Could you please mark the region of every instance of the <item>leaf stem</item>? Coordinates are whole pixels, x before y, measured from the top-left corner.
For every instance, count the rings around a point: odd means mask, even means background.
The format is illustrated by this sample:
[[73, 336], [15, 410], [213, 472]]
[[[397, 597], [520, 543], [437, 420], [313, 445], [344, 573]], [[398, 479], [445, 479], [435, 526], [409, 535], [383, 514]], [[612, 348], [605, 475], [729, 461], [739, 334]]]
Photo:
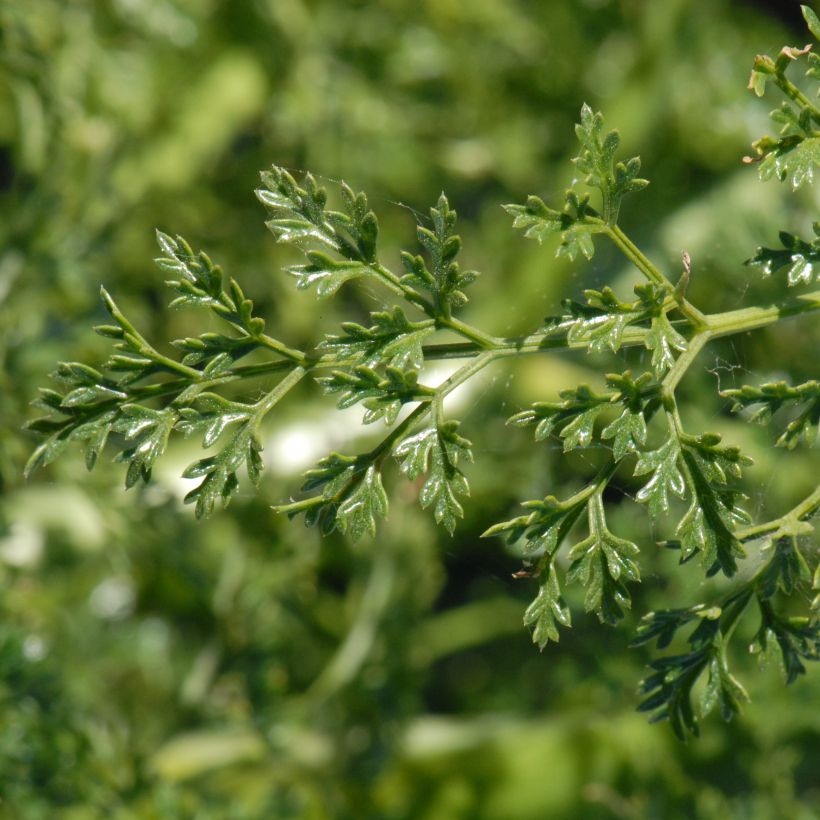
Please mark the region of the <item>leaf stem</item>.
[[438, 318], [434, 305], [414, 291], [401, 283], [401, 279], [388, 268], [378, 262], [375, 262], [369, 266], [381, 277], [383, 282], [391, 291], [405, 299], [417, 307], [432, 319]]
[[495, 349], [499, 343], [500, 340], [452, 316], [446, 318], [442, 317], [438, 319], [437, 324], [448, 328], [456, 332], [485, 349]]
[[604, 231], [627, 258], [651, 281], [659, 285], [667, 287], [671, 290], [673, 286], [663, 273], [651, 262], [629, 238], [618, 225], [606, 223]]
[[675, 389], [686, 372], [704, 347], [712, 338], [711, 331], [701, 330], [688, 341], [687, 348], [675, 362], [666, 374], [661, 383], [663, 398], [667, 400], [673, 397]]
[[287, 375], [272, 389], [254, 405], [254, 415], [255, 423], [259, 423], [278, 401], [292, 389], [308, 372], [306, 368], [301, 366], [295, 368]]
[[780, 517], [771, 521], [737, 530], [735, 534], [736, 538], [742, 542], [750, 541], [781, 529], [786, 525], [804, 521], [812, 516], [820, 507], [820, 484], [813, 492], [791, 510]]
[[787, 78], [783, 72], [776, 71], [773, 78], [775, 83], [783, 92], [787, 96], [803, 108], [810, 111], [814, 120], [820, 123], [820, 111], [804, 93]]
[[104, 288], [100, 288], [101, 295], [110, 314], [124, 331], [126, 344], [130, 342], [139, 353], [165, 369], [175, 372], [187, 377], [189, 381], [199, 381], [202, 377], [201, 371], [178, 362], [160, 353], [154, 348], [149, 343], [119, 309], [113, 299]]
[[705, 324], [705, 315], [693, 305], [674, 287], [669, 279], [662, 273], [630, 239], [617, 224], [606, 224], [605, 232], [628, 259], [651, 281], [670, 290], [676, 305], [682, 314], [694, 327], [699, 328]]
[[783, 300], [765, 307], [750, 307], [706, 316], [706, 326], [711, 333], [711, 338], [715, 338], [761, 328], [776, 322], [780, 319], [813, 311], [820, 310], [820, 291], [816, 291]]

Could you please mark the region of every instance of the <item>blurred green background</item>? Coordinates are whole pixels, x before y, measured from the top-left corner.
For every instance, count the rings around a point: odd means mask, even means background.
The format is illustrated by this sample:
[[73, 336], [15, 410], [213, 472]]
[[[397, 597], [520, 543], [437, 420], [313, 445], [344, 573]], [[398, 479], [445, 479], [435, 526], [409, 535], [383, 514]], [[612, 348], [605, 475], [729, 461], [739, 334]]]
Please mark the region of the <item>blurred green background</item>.
[[[738, 160], [766, 129], [769, 107], [745, 90], [753, 55], [806, 41], [797, 2], [594, 0], [382, 0], [0, 0], [0, 818], [397, 818], [665, 818], [812, 818], [820, 816], [820, 678], [816, 673], [786, 690], [777, 672], [741, 655], [735, 660], [754, 702], [732, 726], [711, 717], [700, 740], [685, 746], [633, 710], [647, 651], [626, 649], [636, 615], [614, 632], [576, 611], [575, 628], [540, 654], [520, 623], [535, 584], [510, 577], [520, 564], [501, 544], [477, 536], [522, 500], [579, 486], [594, 455], [562, 459], [554, 446], [532, 447], [528, 432], [504, 427], [504, 418], [526, 405], [618, 365], [574, 356], [537, 356], [493, 371], [454, 406], [477, 449], [466, 519], [452, 539], [437, 529], [393, 471], [390, 518], [375, 540], [354, 546], [275, 517], [269, 507], [298, 489], [298, 473], [332, 448], [360, 447], [357, 413], [342, 417], [316, 388], [293, 395], [271, 420], [265, 453], [268, 475], [258, 496], [245, 487], [228, 511], [196, 524], [177, 476], [192, 454], [184, 442], [170, 452], [147, 488], [124, 493], [120, 466], [105, 462], [89, 475], [76, 451], [23, 485], [20, 472], [34, 439], [21, 432], [32, 399], [57, 360], [101, 361], [106, 342], [89, 331], [103, 316], [97, 290], [103, 282], [147, 337], [160, 343], [203, 330], [201, 316], [166, 312], [161, 273], [152, 264], [155, 228], [180, 233], [238, 277], [276, 335], [300, 347], [386, 303], [383, 292], [349, 289], [319, 305], [279, 271], [291, 259], [272, 241], [252, 192], [260, 169], [274, 163], [366, 190], [379, 217], [389, 258], [411, 244], [415, 218], [445, 189], [461, 216], [465, 264], [483, 272], [466, 315], [495, 334], [527, 333], [580, 288], [615, 283], [626, 295], [635, 275], [603, 246], [591, 265], [570, 264], [515, 234], [499, 205], [535, 193], [555, 200], [572, 178], [573, 123], [584, 100], [620, 129], [628, 153], [640, 153], [651, 187], [624, 208], [623, 225], [657, 262], [676, 272], [683, 248], [693, 256], [692, 300], [711, 311], [777, 296], [778, 287], [740, 264], [781, 229], [806, 230], [817, 196], [763, 183]], [[749, 474], [750, 507], [758, 516], [781, 513], [809, 491], [818, 473], [816, 453], [772, 453], [772, 433], [729, 418], [715, 389], [771, 377], [811, 378], [818, 323], [804, 320], [711, 347], [681, 389], [694, 425], [710, 425], [757, 459]], [[615, 529], [643, 547], [644, 582], [636, 594], [635, 611], [693, 603], [721, 588], [655, 547], [657, 538], [625, 483], [610, 498]]]

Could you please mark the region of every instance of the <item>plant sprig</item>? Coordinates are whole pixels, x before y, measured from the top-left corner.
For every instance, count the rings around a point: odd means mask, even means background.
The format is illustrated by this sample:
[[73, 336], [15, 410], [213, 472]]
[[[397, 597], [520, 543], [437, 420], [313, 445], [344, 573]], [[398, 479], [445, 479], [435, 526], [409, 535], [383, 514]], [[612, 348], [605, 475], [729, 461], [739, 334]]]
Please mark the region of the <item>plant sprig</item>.
[[[181, 238], [158, 232], [159, 266], [169, 278], [175, 308], [205, 310], [221, 323], [220, 330], [170, 341], [171, 353], [162, 352], [143, 336], [104, 289], [101, 295], [112, 322], [94, 329], [114, 342], [114, 352], [99, 366], [64, 361], [53, 373], [59, 389], [43, 389], [36, 403], [46, 412], [28, 426], [42, 438], [25, 471], [51, 464], [73, 441], [83, 444], [88, 468], [94, 468], [109, 441], [126, 467], [126, 487], [146, 482], [174, 436], [200, 436], [205, 451], [182, 475], [200, 481], [185, 497], [203, 517], [237, 493], [243, 469], [254, 486], [263, 474], [261, 429], [268, 415], [307, 375], [335, 398], [339, 409], [362, 405], [364, 425], [381, 419], [388, 429], [368, 450], [354, 454], [330, 453], [305, 473], [301, 498], [275, 508], [327, 533], [337, 529], [354, 540], [375, 534], [378, 520], [389, 513], [388, 488], [398, 476], [415, 483], [419, 503], [452, 535], [463, 512], [474, 453], [458, 419], [447, 417], [443, 400], [493, 361], [548, 351], [583, 351], [594, 357], [622, 355], [626, 348], [644, 348], [650, 361], [643, 372], [606, 373], [601, 389], [583, 384], [523, 409], [508, 420], [515, 427], [533, 427], [537, 443], [557, 434], [564, 452], [594, 447], [603, 453], [597, 471], [575, 494], [524, 501], [524, 513], [488, 527], [484, 536], [500, 536], [520, 550], [525, 566], [517, 576], [535, 579], [539, 591], [523, 617], [539, 647], [556, 640], [573, 619], [563, 593], [577, 582], [584, 590], [584, 609], [608, 624], [620, 622], [631, 605], [631, 589], [641, 578], [641, 547], [610, 530], [605, 491], [620, 481], [631, 488], [668, 547], [679, 550], [681, 564], [697, 557], [706, 576], [722, 573], [732, 586], [718, 600], [647, 614], [638, 628], [635, 644], [656, 643], [660, 651], [680, 642], [683, 649], [651, 661], [640, 708], [670, 722], [677, 735], [698, 734], [700, 719], [716, 706], [728, 721], [747, 698], [730, 669], [732, 636], [741, 616], [756, 609], [760, 622], [752, 651], [778, 660], [791, 684], [819, 654], [820, 574], [811, 521], [820, 507], [820, 487], [784, 516], [756, 524], [750, 520], [740, 482], [749, 458], [712, 432], [685, 430], [677, 402], [677, 389], [700, 354], [715, 339], [755, 330], [820, 309], [820, 292], [804, 292], [778, 302], [709, 314], [685, 298], [692, 267], [688, 254], [676, 285], [626, 234], [617, 222], [625, 197], [646, 187], [637, 157], [618, 159], [618, 132], [604, 132], [602, 116], [584, 104], [576, 131], [581, 146], [574, 162], [583, 177], [554, 209], [536, 195], [506, 209], [529, 239], [558, 239], [557, 253], [572, 262], [593, 257], [596, 241], [609, 240], [644, 279], [627, 298], [608, 286], [563, 301], [563, 312], [524, 337], [499, 338], [465, 321], [461, 313], [478, 273], [460, 268], [456, 213], [443, 193], [416, 232], [419, 249], [401, 253], [402, 270], [394, 271], [380, 257], [378, 220], [365, 195], [341, 184], [336, 209], [311, 174], [298, 181], [282, 167], [265, 170], [257, 195], [268, 212], [267, 225], [277, 241], [303, 252], [304, 262], [287, 268], [298, 288], [328, 299], [358, 280], [382, 288], [396, 304], [370, 314], [369, 323], [345, 322], [304, 352], [265, 332], [265, 323], [237, 281]], [[820, 59], [808, 48], [785, 48], [777, 58], [756, 57], [750, 85], [760, 95], [773, 83], [788, 100], [771, 115], [780, 134], [754, 143], [761, 174], [799, 185], [811, 183], [820, 158], [820, 110], [785, 76], [792, 63], [806, 59], [808, 81], [820, 80]], [[812, 444], [820, 421], [820, 393], [816, 380], [793, 386], [780, 382], [725, 391], [734, 409], [760, 422], [790, 412], [778, 445]], [[791, 287], [817, 282], [818, 242], [783, 231], [780, 249], [760, 247], [749, 262], [766, 276], [784, 271]], [[761, 538], [766, 546], [763, 564], [738, 582], [746, 544]], [[460, 358], [462, 365], [439, 385], [427, 384], [429, 362]], [[269, 378], [261, 397], [242, 388], [247, 379]], [[820, 37], [820, 20], [804, 7], [810, 31]], [[705, 676], [705, 691], [698, 708], [693, 687]], [[792, 598], [787, 616], [780, 599]]]

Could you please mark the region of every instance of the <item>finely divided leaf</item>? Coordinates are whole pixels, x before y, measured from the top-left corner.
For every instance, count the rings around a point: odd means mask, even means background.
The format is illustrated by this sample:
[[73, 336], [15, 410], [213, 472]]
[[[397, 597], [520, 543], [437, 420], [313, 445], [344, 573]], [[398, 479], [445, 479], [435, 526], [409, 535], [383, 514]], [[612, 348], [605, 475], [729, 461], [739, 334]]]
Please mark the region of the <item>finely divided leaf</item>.
[[745, 385], [741, 388], [724, 391], [721, 395], [733, 399], [732, 411], [737, 412], [745, 408], [760, 405], [751, 415], [751, 420], [763, 423], [767, 422], [782, 408], [803, 406], [801, 410], [789, 423], [777, 441], [777, 445], [793, 449], [801, 440], [810, 445], [815, 441], [820, 423], [820, 382], [812, 380], [793, 387], [782, 381], [764, 384], [759, 387]]
[[231, 401], [215, 393], [203, 392], [198, 395], [188, 407], [180, 408], [177, 429], [186, 435], [197, 433], [202, 433], [202, 446], [206, 448], [211, 447], [219, 438], [229, 425], [249, 420], [254, 412], [254, 406]]
[[132, 487], [141, 479], [147, 483], [150, 479], [151, 470], [156, 459], [164, 453], [170, 434], [173, 429], [178, 417], [174, 409], [155, 410], [137, 405], [129, 404], [122, 406], [117, 420], [112, 426], [113, 430], [123, 434], [127, 440], [135, 441], [133, 446], [127, 447], [118, 454], [117, 461], [128, 463], [125, 483], [127, 488]]
[[820, 222], [814, 222], [813, 227], [815, 236], [809, 244], [798, 237], [784, 231], [779, 233], [782, 249], [759, 247], [753, 257], [744, 264], [759, 267], [765, 276], [781, 270], [785, 270], [788, 284], [792, 286], [803, 284], [807, 285], [820, 280]]
[[455, 260], [461, 248], [461, 238], [455, 233], [456, 213], [451, 207], [443, 192], [435, 207], [430, 209], [433, 230], [418, 225], [417, 234], [419, 242], [427, 252], [430, 263], [429, 268], [423, 257], [403, 252], [400, 257], [407, 273], [401, 278], [401, 283], [421, 295], [426, 291], [432, 295], [436, 312], [443, 317], [449, 317], [453, 309], [460, 307], [469, 300], [463, 290], [479, 276], [476, 271], [463, 271]]
[[572, 562], [567, 574], [567, 582], [578, 581], [586, 588], [585, 607], [587, 612], [594, 611], [602, 622], [614, 624], [624, 616], [624, 609], [631, 608], [631, 599], [624, 581], [640, 581], [639, 569], [633, 558], [639, 554], [639, 549], [635, 544], [612, 534], [607, 527], [600, 493], [595, 493], [588, 504], [589, 536], [574, 546], [567, 557]]
[[553, 562], [548, 562], [541, 576], [542, 581], [536, 598], [527, 608], [524, 615], [524, 625], [531, 628], [533, 642], [543, 649], [550, 640], [555, 642], [559, 642], [559, 635], [558, 626], [571, 627], [570, 611], [561, 594], [556, 568]]
[[541, 500], [524, 501], [521, 505], [533, 511], [528, 514], [495, 524], [483, 533], [482, 537], [501, 535], [505, 536], [508, 543], [513, 544], [521, 538], [525, 538], [524, 551], [528, 553], [541, 553], [548, 555], [554, 553], [586, 507], [586, 499], [578, 500], [573, 498], [565, 501], [560, 501], [553, 496], [548, 496]]
[[673, 351], [684, 352], [687, 347], [686, 339], [674, 329], [665, 313], [660, 313], [652, 319], [651, 327], [645, 338], [645, 347], [652, 352], [651, 360], [655, 374], [659, 377], [674, 364], [675, 358]]
[[594, 113], [588, 105], [584, 104], [581, 111], [581, 122], [575, 126], [576, 134], [581, 144], [579, 155], [573, 161], [579, 170], [586, 175], [585, 183], [601, 190], [603, 198], [603, 216], [605, 221], [611, 224], [616, 222], [621, 201], [625, 195], [642, 189], [648, 185], [648, 181], [638, 177], [641, 165], [639, 157], [634, 157], [624, 162], [615, 162], [615, 155], [621, 139], [617, 131], [603, 132], [603, 116], [599, 113]]
[[507, 423], [523, 427], [535, 424], [535, 440], [542, 440], [548, 437], [555, 429], [559, 429], [559, 435], [563, 442], [563, 450], [567, 452], [577, 447], [588, 447], [592, 441], [595, 419], [616, 394], [612, 393], [597, 393], [586, 385], [580, 385], [577, 389], [561, 391], [559, 402], [539, 402], [532, 405], [530, 409], [521, 412], [509, 418]]
[[[328, 210], [326, 192], [316, 184], [315, 179], [308, 173], [304, 179], [304, 187], [300, 187], [291, 175], [283, 169], [275, 166], [262, 174], [262, 186], [256, 191], [258, 199], [271, 211], [271, 219], [265, 223], [279, 242], [295, 245], [305, 252], [309, 264], [289, 267], [288, 272], [297, 278], [297, 287], [303, 289], [315, 286], [320, 297], [331, 296], [347, 281], [367, 275], [379, 276], [377, 258], [378, 222], [363, 193], [354, 193], [344, 182], [340, 187], [343, 204], [343, 211]], [[335, 259], [324, 252], [329, 249], [341, 258]]]
[[370, 465], [366, 472], [345, 495], [336, 512], [336, 524], [341, 532], [348, 534], [354, 542], [366, 534], [375, 535], [377, 515], [386, 517], [388, 509], [388, 500], [381, 480], [381, 476], [374, 465]]
[[339, 358], [358, 358], [360, 364], [373, 367], [379, 364], [389, 365], [402, 370], [421, 368], [423, 361], [423, 341], [436, 330], [431, 319], [420, 323], [408, 320], [401, 308], [397, 306], [390, 311], [370, 313], [373, 324], [368, 328], [353, 322], [342, 323], [342, 334], [327, 336], [319, 347], [333, 352]]
[[303, 290], [315, 287], [318, 298], [332, 297], [345, 282], [362, 277], [371, 272], [369, 267], [361, 262], [348, 260], [336, 261], [326, 254], [319, 251], [308, 251], [306, 255], [310, 264], [289, 266], [286, 270], [289, 274], [295, 277], [297, 281], [296, 285], [298, 289]]
[[683, 499], [685, 492], [685, 482], [679, 468], [678, 460], [681, 454], [680, 447], [676, 438], [671, 437], [657, 450], [641, 453], [633, 474], [637, 476], [652, 473], [652, 476], [637, 494], [636, 499], [643, 503], [648, 503], [650, 513], [654, 518], [668, 511], [670, 492]]
[[681, 453], [689, 476], [692, 495], [692, 504], [679, 524], [676, 533], [680, 539], [683, 561], [699, 551], [707, 574], [711, 575], [720, 570], [729, 578], [737, 571], [736, 559], [744, 557], [745, 553], [733, 530], [735, 522], [748, 520], [745, 514], [737, 505], [737, 493], [720, 485], [714, 474], [710, 474], [707, 463], [686, 446]]
[[436, 392], [418, 383], [418, 375], [416, 371], [404, 371], [388, 366], [383, 375], [364, 365], [357, 365], [349, 372], [340, 370], [334, 371], [328, 376], [317, 379], [327, 393], [342, 393], [336, 405], [342, 410], [361, 401], [366, 409], [363, 420], [365, 424], [372, 423], [382, 417], [388, 425], [394, 423], [403, 404], [424, 399], [429, 400]]
[[722, 638], [719, 633], [713, 645], [708, 665], [708, 680], [701, 700], [700, 709], [701, 717], [706, 717], [716, 704], [724, 721], [730, 721], [734, 715], [740, 712], [741, 704], [748, 701], [749, 697], [744, 688], [729, 670]]
[[196, 503], [195, 511], [197, 518], [209, 515], [218, 502], [226, 507], [239, 485], [237, 472], [244, 463], [252, 483], [257, 484], [261, 475], [262, 467], [261, 452], [262, 446], [257, 436], [253, 419], [243, 423], [218, 454], [198, 460], [189, 466], [183, 473], [184, 478], [202, 478], [200, 484], [185, 496], [185, 503]]
[[400, 463], [400, 470], [412, 481], [425, 472], [428, 476], [419, 493], [419, 500], [422, 508], [433, 507], [435, 520], [446, 528], [452, 536], [458, 519], [463, 517], [463, 509], [455, 496], [469, 494], [468, 482], [458, 465], [460, 461], [473, 461], [470, 442], [457, 434], [458, 422], [449, 421], [438, 427], [432, 427], [402, 440], [395, 448], [394, 455]]
[[820, 137], [808, 137], [798, 140], [788, 137], [777, 141], [775, 145], [767, 150], [759, 166], [760, 178], [765, 181], [773, 177], [777, 178], [781, 181], [789, 181], [792, 188], [796, 190], [805, 183], [812, 184], [814, 180], [815, 169], [820, 165]]
[[602, 431], [601, 435], [602, 439], [613, 439], [613, 456], [617, 462], [631, 452], [639, 452], [639, 446], [644, 444], [647, 432], [646, 423], [643, 413], [640, 409], [636, 411], [627, 406], [621, 414]]
[[579, 197], [572, 189], [566, 193], [565, 207], [561, 212], [551, 209], [538, 197], [533, 195], [529, 196], [525, 205], [505, 204], [504, 209], [514, 217], [513, 228], [523, 228], [525, 237], [536, 239], [540, 242], [552, 235], [561, 235], [561, 242], [556, 251], [556, 257], [566, 256], [572, 262], [580, 255], [590, 260], [594, 254], [593, 234], [604, 231], [605, 227], [594, 211], [588, 204], [589, 196]]
[[760, 598], [758, 601], [761, 617], [760, 627], [750, 648], [751, 652], [758, 654], [763, 662], [773, 657], [781, 671], [787, 684], [791, 684], [801, 675], [807, 673], [803, 661], [820, 661], [820, 621], [803, 617], [785, 617], [776, 613], [768, 600]]

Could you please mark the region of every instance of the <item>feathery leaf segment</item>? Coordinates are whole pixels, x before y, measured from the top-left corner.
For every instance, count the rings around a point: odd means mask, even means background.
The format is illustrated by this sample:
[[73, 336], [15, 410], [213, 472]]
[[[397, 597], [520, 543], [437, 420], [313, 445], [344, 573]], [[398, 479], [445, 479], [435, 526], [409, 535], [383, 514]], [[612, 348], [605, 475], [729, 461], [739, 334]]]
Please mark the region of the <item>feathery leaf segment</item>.
[[[729, 720], [747, 697], [730, 670], [728, 647], [742, 613], [756, 609], [760, 623], [752, 651], [777, 659], [791, 683], [820, 652], [820, 570], [811, 521], [820, 507], [820, 487], [783, 517], [754, 525], [745, 508], [739, 480], [750, 459], [715, 433], [685, 429], [675, 391], [702, 350], [714, 339], [761, 328], [820, 308], [820, 291], [804, 292], [775, 304], [708, 314], [685, 298], [692, 262], [684, 253], [684, 271], [675, 284], [624, 232], [617, 222], [623, 201], [646, 186], [637, 157], [620, 160], [618, 132], [604, 130], [602, 115], [584, 105], [576, 131], [581, 146], [574, 162], [583, 177], [556, 210], [534, 195], [507, 209], [526, 236], [542, 242], [558, 238], [557, 256], [591, 259], [598, 240], [611, 241], [643, 278], [629, 297], [605, 287], [562, 302], [562, 311], [526, 337], [499, 338], [465, 321], [462, 314], [476, 272], [461, 269], [455, 211], [443, 193], [417, 232], [418, 248], [401, 253], [402, 270], [392, 270], [380, 256], [378, 220], [365, 195], [341, 185], [338, 210], [309, 173], [300, 183], [283, 168], [265, 170], [257, 196], [268, 212], [267, 226], [278, 242], [300, 249], [305, 261], [287, 269], [298, 288], [328, 299], [356, 280], [381, 287], [396, 304], [371, 314], [367, 324], [346, 322], [304, 352], [269, 334], [238, 282], [184, 240], [158, 232], [159, 263], [174, 294], [172, 307], [206, 310], [221, 322], [220, 330], [170, 342], [178, 355], [164, 354], [143, 337], [104, 289], [101, 296], [112, 319], [94, 330], [113, 341], [113, 354], [99, 366], [64, 361], [53, 374], [59, 389], [43, 389], [36, 403], [46, 412], [29, 426], [43, 438], [26, 467], [28, 473], [55, 460], [73, 441], [82, 443], [91, 470], [110, 439], [126, 469], [126, 487], [147, 481], [173, 436], [197, 435], [208, 452], [188, 466], [183, 476], [199, 481], [186, 498], [203, 517], [236, 494], [243, 470], [254, 485], [263, 473], [261, 427], [271, 410], [309, 376], [343, 408], [361, 404], [364, 424], [382, 421], [388, 430], [372, 448], [357, 454], [330, 453], [304, 475], [301, 498], [275, 508], [327, 533], [337, 529], [354, 539], [375, 533], [378, 519], [388, 514], [387, 486], [399, 475], [417, 483], [419, 503], [451, 534], [463, 515], [473, 451], [457, 420], [445, 413], [444, 398], [496, 360], [551, 351], [579, 351], [612, 357], [628, 347], [646, 349], [646, 370], [608, 373], [599, 388], [581, 385], [512, 415], [510, 425], [533, 429], [536, 442], [557, 436], [565, 453], [595, 445], [607, 453], [606, 463], [575, 494], [524, 501], [524, 513], [489, 527], [486, 532], [521, 546], [525, 576], [536, 580], [539, 590], [523, 617], [539, 647], [557, 640], [572, 618], [563, 593], [569, 584], [584, 587], [584, 609], [610, 625], [623, 619], [640, 576], [641, 546], [615, 534], [607, 517], [607, 487], [628, 484], [682, 562], [698, 561], [707, 576], [723, 574], [732, 584], [722, 599], [644, 615], [634, 643], [655, 642], [661, 651], [677, 640], [683, 649], [654, 660], [643, 684], [641, 709], [670, 722], [678, 735], [697, 734], [700, 718], [715, 707]], [[772, 116], [780, 134], [754, 143], [762, 179], [776, 177], [796, 187], [811, 182], [820, 157], [820, 111], [785, 75], [790, 65], [805, 58], [810, 82], [820, 80], [820, 60], [809, 47], [755, 60], [750, 86], [760, 95], [773, 83], [788, 99]], [[797, 386], [781, 382], [726, 391], [733, 408], [762, 423], [791, 411], [778, 444], [791, 448], [814, 441], [820, 419], [820, 390], [815, 380]], [[818, 281], [819, 242], [782, 232], [780, 249], [759, 248], [749, 263], [797, 288]], [[745, 581], [736, 581], [747, 543], [763, 539], [765, 560]], [[462, 359], [463, 364], [441, 384], [426, 384], [427, 364], [443, 359]], [[236, 385], [261, 377], [269, 381], [261, 398], [237, 398]], [[783, 614], [783, 597], [806, 601], [805, 615]], [[693, 701], [693, 687], [702, 677], [707, 681], [699, 707]], [[820, 34], [818, 18], [803, 8], [811, 33]]]

